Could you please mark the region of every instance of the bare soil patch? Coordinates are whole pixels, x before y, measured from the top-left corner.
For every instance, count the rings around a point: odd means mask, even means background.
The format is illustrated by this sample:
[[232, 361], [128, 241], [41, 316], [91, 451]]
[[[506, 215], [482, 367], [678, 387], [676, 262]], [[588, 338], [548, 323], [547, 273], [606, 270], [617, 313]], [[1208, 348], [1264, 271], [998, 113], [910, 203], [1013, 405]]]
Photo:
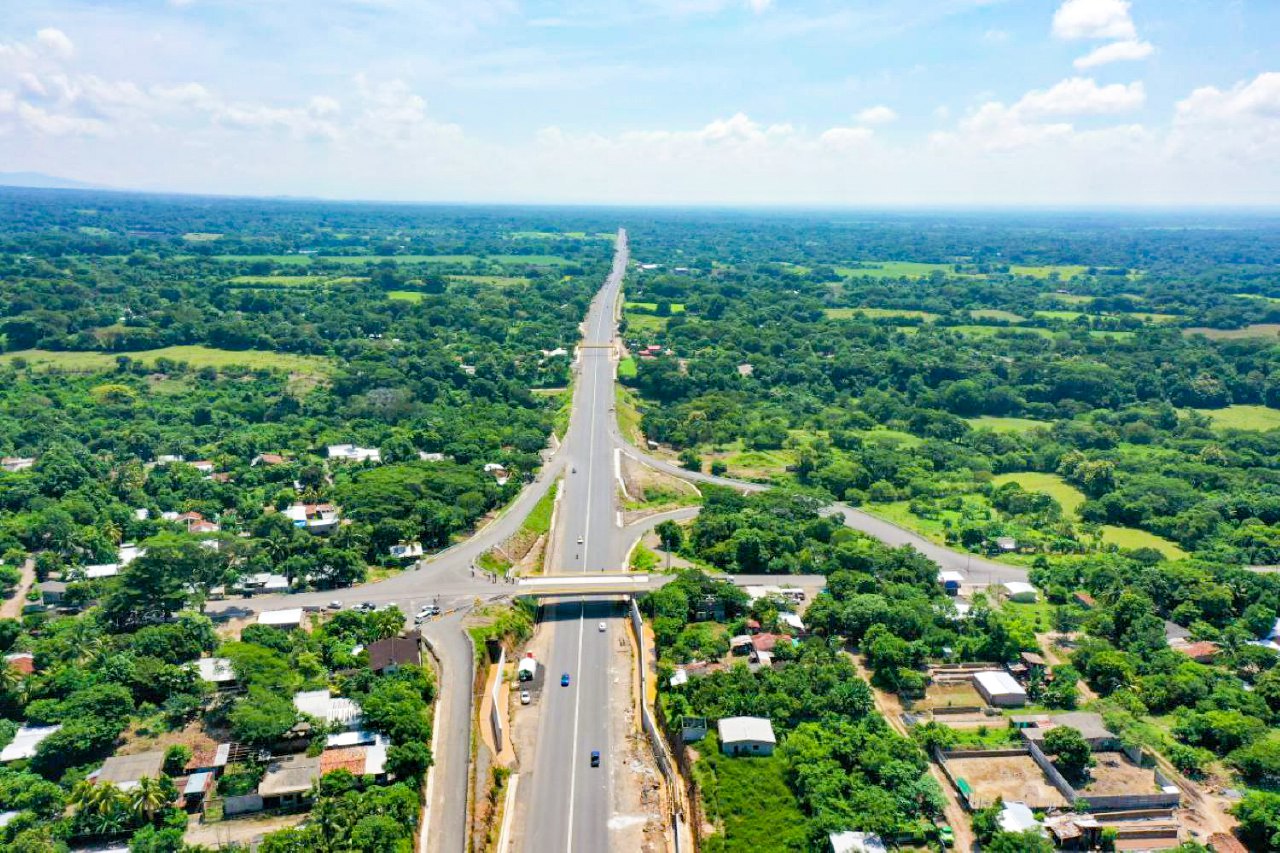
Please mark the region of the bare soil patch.
[[993, 802], [998, 796], [1007, 801], [1021, 801], [1034, 808], [1063, 807], [1067, 805], [1066, 798], [1050, 784], [1039, 767], [1029, 755], [960, 758], [949, 757], [947, 763], [955, 778], [965, 780], [973, 791], [977, 802], [984, 805]]

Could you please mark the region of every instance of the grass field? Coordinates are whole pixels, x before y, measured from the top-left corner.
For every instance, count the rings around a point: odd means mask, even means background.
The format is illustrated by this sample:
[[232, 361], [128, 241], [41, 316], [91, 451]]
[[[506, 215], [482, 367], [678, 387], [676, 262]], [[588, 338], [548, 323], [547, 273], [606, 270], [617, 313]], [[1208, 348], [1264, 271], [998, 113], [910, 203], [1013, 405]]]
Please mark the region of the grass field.
[[1122, 316], [1133, 317], [1148, 322], [1160, 323], [1173, 322], [1183, 319], [1180, 315], [1164, 313], [1146, 312], [1123, 312], [1116, 316]]
[[1084, 494], [1057, 475], [1037, 472], [1019, 472], [999, 475], [992, 480], [993, 485], [998, 487], [1009, 482], [1016, 482], [1025, 490], [1046, 494], [1055, 499], [1062, 507], [1065, 514], [1074, 515], [1077, 509], [1087, 499]]
[[368, 281], [367, 277], [353, 276], [284, 275], [274, 276], [256, 276], [246, 275], [234, 277], [228, 281], [233, 285], [245, 285], [251, 287], [301, 287], [352, 284]]
[[1049, 319], [1057, 319], [1071, 321], [1087, 315], [1083, 312], [1066, 310], [1042, 310], [1034, 312], [1034, 316]]
[[997, 432], [1024, 432], [1032, 429], [1051, 426], [1047, 422], [1024, 418], [1012, 417], [983, 416], [965, 419], [974, 429], [987, 429]]
[[498, 287], [508, 287], [521, 285], [528, 282], [527, 278], [516, 276], [457, 275], [450, 275], [449, 280]]
[[641, 415], [638, 409], [637, 399], [634, 393], [620, 385], [615, 385], [615, 407], [619, 431], [630, 441], [638, 446], [643, 446], [644, 438], [641, 428]]
[[1010, 265], [1010, 272], [1015, 275], [1026, 276], [1038, 278], [1047, 278], [1056, 271], [1062, 280], [1067, 280], [1086, 273], [1088, 267], [1080, 265], [1050, 265], [1036, 266]]
[[926, 277], [936, 270], [949, 274], [953, 268], [951, 264], [946, 264], [900, 261], [865, 261], [866, 267], [836, 267], [835, 271], [838, 275], [849, 277], [895, 278], [903, 277], [918, 278]]
[[1243, 298], [1268, 302], [1274, 304], [1280, 304], [1280, 297], [1274, 297], [1257, 294], [1242, 293], [1232, 294], [1239, 298]]
[[1074, 305], [1088, 304], [1094, 301], [1096, 297], [1091, 295], [1073, 294], [1044, 293], [1040, 295], [1042, 298], [1055, 301], [1061, 304]]
[[975, 337], [989, 337], [1001, 334], [1009, 334], [1032, 335], [1048, 338], [1053, 338], [1054, 334], [1051, 330], [1037, 327], [1029, 327], [1012, 329], [1008, 327], [975, 325], [959, 325], [946, 327], [952, 331]]
[[[658, 309], [658, 303], [654, 302], [631, 302], [624, 303], [624, 309], [633, 311], [655, 313]], [[685, 311], [686, 306], [681, 303], [669, 303], [672, 314], [679, 314]]]
[[999, 309], [976, 309], [969, 312], [970, 316], [979, 319], [998, 320], [1013, 323], [1025, 322], [1026, 318], [1013, 312]]
[[633, 312], [629, 312], [624, 315], [630, 332], [642, 334], [659, 334], [666, 330], [668, 318], [647, 314], [640, 314]]
[[849, 319], [861, 315], [871, 319], [894, 317], [899, 318], [915, 318], [927, 321], [935, 320], [938, 315], [934, 313], [918, 310], [857, 307], [859, 308], [831, 308], [825, 309], [826, 316], [830, 319], [836, 320]]
[[299, 266], [311, 264], [314, 256], [294, 254], [282, 254], [280, 255], [217, 255], [211, 256], [215, 261], [232, 262], [253, 262], [264, 261], [280, 265], [290, 265]]
[[430, 264], [463, 264], [484, 260], [491, 261], [503, 265], [558, 265], [571, 263], [567, 259], [553, 255], [496, 255], [485, 258], [475, 255], [404, 255], [382, 256], [367, 255], [349, 256], [291, 255], [217, 255], [213, 258], [220, 261], [240, 262], [266, 261], [280, 265], [306, 265], [316, 260], [344, 264], [374, 264], [389, 260], [399, 264], [425, 263]]
[[1260, 324], [1253, 324], [1240, 329], [1214, 329], [1203, 327], [1197, 327], [1187, 328], [1183, 330], [1186, 335], [1200, 334], [1210, 339], [1217, 340], [1225, 340], [1255, 338], [1275, 338], [1280, 335], [1280, 324], [1272, 323], [1264, 323]]
[[416, 291], [397, 291], [387, 291], [387, 298], [391, 300], [411, 302], [414, 303], [421, 302], [424, 297], [423, 293]]
[[619, 378], [634, 378], [637, 374], [637, 363], [633, 357], [628, 356], [627, 358], [621, 360], [618, 365], [617, 374]]
[[219, 233], [203, 232], [190, 232], [183, 235], [183, 240], [189, 242], [195, 243], [200, 242], [212, 242], [220, 239], [223, 235]]
[[1280, 410], [1259, 405], [1234, 405], [1221, 409], [1198, 409], [1197, 411], [1208, 416], [1216, 428], [1260, 431], [1280, 429]]
[[25, 350], [0, 355], [0, 362], [10, 362], [21, 357], [34, 367], [75, 372], [90, 372], [115, 369], [117, 356], [127, 356], [136, 361], [150, 364], [161, 358], [187, 363], [194, 367], [210, 367], [221, 368], [241, 366], [253, 369], [285, 370], [291, 373], [320, 377], [332, 371], [332, 364], [326, 358], [255, 350], [234, 351], [217, 349], [198, 345], [190, 345], [131, 352], [60, 352], [40, 350]]
[[1176, 544], [1143, 530], [1111, 525], [1102, 525], [1101, 529], [1103, 542], [1125, 549], [1152, 548], [1164, 554], [1167, 559], [1174, 560], [1185, 558], [1187, 554]]

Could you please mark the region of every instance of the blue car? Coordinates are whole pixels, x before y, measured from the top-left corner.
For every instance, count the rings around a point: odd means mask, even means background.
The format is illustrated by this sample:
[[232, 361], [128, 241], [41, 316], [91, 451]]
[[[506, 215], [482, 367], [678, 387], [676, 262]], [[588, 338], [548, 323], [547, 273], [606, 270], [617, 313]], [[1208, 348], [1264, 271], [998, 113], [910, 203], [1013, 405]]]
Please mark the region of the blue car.
[[567, 673], [563, 673], [560, 682], [562, 687], [567, 687], [570, 683], [570, 675]]

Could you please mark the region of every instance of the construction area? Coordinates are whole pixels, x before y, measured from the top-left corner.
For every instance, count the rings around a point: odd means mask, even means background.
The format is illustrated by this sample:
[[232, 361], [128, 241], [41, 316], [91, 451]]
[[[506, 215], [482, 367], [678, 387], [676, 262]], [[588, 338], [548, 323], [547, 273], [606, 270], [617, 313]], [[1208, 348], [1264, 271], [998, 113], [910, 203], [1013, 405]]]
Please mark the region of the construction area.
[[1007, 802], [1021, 802], [1036, 810], [1069, 807], [1068, 798], [1051, 783], [1026, 749], [953, 751], [945, 754], [939, 763], [960, 793], [968, 800], [970, 807], [975, 809], [990, 806], [998, 797]]

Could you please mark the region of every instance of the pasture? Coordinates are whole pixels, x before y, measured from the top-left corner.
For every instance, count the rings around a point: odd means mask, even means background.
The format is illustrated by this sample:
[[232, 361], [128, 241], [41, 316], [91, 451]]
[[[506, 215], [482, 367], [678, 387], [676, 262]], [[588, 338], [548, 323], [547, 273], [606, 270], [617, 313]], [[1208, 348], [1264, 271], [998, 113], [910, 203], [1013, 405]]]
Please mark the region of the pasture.
[[994, 320], [1003, 321], [1011, 323], [1018, 323], [1025, 322], [1026, 318], [1022, 316], [1012, 312], [1000, 309], [978, 309], [969, 311], [970, 316], [976, 319]]
[[1107, 544], [1111, 544], [1123, 549], [1151, 548], [1160, 552], [1169, 560], [1184, 559], [1188, 555], [1176, 544], [1146, 531], [1135, 528], [1122, 527], [1113, 525], [1101, 525], [1101, 540]]
[[197, 345], [181, 345], [150, 350], [123, 352], [25, 350], [0, 354], [0, 363], [9, 363], [21, 358], [34, 368], [72, 372], [93, 372], [115, 369], [118, 356], [126, 356], [138, 362], [152, 365], [161, 358], [186, 363], [195, 368], [207, 367], [226, 368], [236, 366], [256, 370], [286, 371], [290, 373], [319, 379], [332, 372], [333, 365], [327, 358], [256, 350], [226, 350]]
[[1037, 428], [1047, 428], [1051, 425], [1047, 422], [1026, 418], [990, 416], [981, 416], [965, 419], [973, 429], [988, 429], [993, 431], [1006, 433], [1015, 432], [1023, 432]]
[[1200, 409], [1194, 410], [1209, 417], [1215, 428], [1257, 431], [1267, 431], [1280, 428], [1280, 410], [1260, 405], [1234, 405], [1219, 409]]
[[1255, 338], [1275, 338], [1280, 335], [1280, 323], [1259, 323], [1249, 325], [1239, 329], [1216, 329], [1205, 327], [1192, 327], [1184, 329], [1183, 333], [1187, 335], [1200, 334], [1212, 340], [1231, 340]]
[[902, 318], [919, 319], [925, 321], [931, 321], [937, 318], [937, 314], [921, 310], [858, 307], [854, 308], [829, 308], [824, 311], [828, 319], [837, 320], [851, 319], [860, 316], [870, 319], [891, 318]]
[[389, 300], [410, 302], [411, 303], [417, 303], [422, 301], [424, 297], [424, 293], [417, 291], [411, 291], [396, 290], [392, 291], [388, 291], [386, 295]]
[[1074, 515], [1079, 506], [1087, 499], [1085, 495], [1058, 475], [1038, 472], [1019, 472], [999, 475], [992, 479], [992, 485], [998, 487], [1010, 482], [1016, 482], [1026, 491], [1038, 492], [1050, 496], [1062, 506], [1064, 513]]
[[[633, 302], [629, 301], [624, 303], [624, 309], [641, 313], [657, 313], [659, 303], [655, 302]], [[672, 314], [684, 313], [686, 306], [681, 303], [668, 303]]]
[[898, 278], [924, 278], [936, 271], [952, 275], [953, 265], [949, 264], [903, 261], [866, 261], [855, 267], [835, 267], [835, 272], [839, 275], [845, 277]]

